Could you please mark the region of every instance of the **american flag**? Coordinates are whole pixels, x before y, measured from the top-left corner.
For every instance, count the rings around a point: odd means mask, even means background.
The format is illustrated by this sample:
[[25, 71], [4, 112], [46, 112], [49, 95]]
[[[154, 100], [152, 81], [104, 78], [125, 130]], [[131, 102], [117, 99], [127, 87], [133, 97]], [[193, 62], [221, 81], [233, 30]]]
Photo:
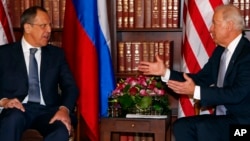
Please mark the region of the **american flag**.
[[1, 45], [12, 42], [15, 40], [14, 37], [13, 31], [9, 15], [8, 16], [7, 5], [6, 0], [0, 0], [0, 45]]
[[[229, 3], [229, 0], [184, 0], [183, 11], [183, 42], [182, 55], [183, 59], [182, 68], [181, 68], [183, 72], [191, 73], [195, 73], [199, 71], [208, 60], [212, 53], [216, 45], [213, 41], [209, 31], [212, 21], [212, 17], [215, 9], [218, 5], [225, 4]], [[181, 96], [179, 100], [178, 117], [182, 117], [195, 115], [194, 105], [194, 101], [190, 98], [184, 95], [185, 96]], [[203, 114], [211, 113], [213, 111], [207, 110], [199, 112]]]

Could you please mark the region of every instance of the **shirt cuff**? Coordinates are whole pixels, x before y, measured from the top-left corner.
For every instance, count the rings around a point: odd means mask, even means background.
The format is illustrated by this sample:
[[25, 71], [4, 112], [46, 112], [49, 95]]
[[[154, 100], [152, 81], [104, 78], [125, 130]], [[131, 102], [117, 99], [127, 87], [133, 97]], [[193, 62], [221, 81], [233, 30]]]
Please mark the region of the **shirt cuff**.
[[69, 112], [67, 113], [70, 113], [69, 109], [65, 106], [60, 106], [59, 109], [64, 108]]
[[195, 86], [193, 98], [197, 100], [200, 100], [200, 86]]
[[167, 68], [164, 76], [161, 76], [161, 80], [164, 82], [167, 82], [169, 80], [170, 76], [170, 70], [168, 69]]

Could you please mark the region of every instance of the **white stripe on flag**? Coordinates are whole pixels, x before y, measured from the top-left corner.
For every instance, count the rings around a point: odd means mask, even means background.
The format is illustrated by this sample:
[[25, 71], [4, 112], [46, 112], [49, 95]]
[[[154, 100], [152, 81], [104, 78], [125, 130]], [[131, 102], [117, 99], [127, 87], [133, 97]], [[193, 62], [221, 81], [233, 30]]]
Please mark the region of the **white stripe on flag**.
[[106, 41], [107, 45], [108, 43], [109, 50], [111, 53], [111, 44], [110, 35], [108, 22], [107, 19], [108, 21], [107, 10], [106, 1], [102, 0], [98, 0], [98, 14], [100, 26], [103, 33], [105, 37]]
[[191, 47], [192, 47], [192, 50], [197, 59], [198, 62], [200, 66], [203, 66], [207, 61], [209, 56], [208, 55], [205, 49], [205, 48], [202, 43], [200, 37], [197, 32], [194, 26], [193, 22], [190, 18], [190, 16], [188, 12], [187, 15], [187, 21], [189, 21], [187, 25], [185, 26], [189, 28], [186, 29], [186, 35]]

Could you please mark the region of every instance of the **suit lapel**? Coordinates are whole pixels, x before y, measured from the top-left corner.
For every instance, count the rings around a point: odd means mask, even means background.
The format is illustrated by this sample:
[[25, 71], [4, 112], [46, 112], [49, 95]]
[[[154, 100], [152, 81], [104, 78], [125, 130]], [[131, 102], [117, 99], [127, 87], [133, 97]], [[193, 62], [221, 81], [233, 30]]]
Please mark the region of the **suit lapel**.
[[243, 39], [245, 37], [242, 37], [237, 46], [232, 56], [228, 65], [227, 72], [226, 70], [225, 78], [229, 75], [232, 70], [233, 70], [234, 64], [237, 58], [241, 52], [244, 46], [244, 42], [245, 43]]
[[43, 47], [41, 49], [42, 52], [41, 53], [41, 62], [40, 75], [41, 83], [43, 82], [43, 78], [45, 78], [45, 76], [50, 65], [50, 60], [51, 56], [47, 47], [47, 46]]
[[14, 69], [15, 70], [20, 71], [21, 75], [20, 77], [25, 77], [25, 78], [28, 82], [28, 75], [25, 61], [24, 56], [22, 49], [21, 42], [19, 42], [10, 47], [14, 48], [11, 50], [13, 50], [12, 53], [13, 62], [11, 63], [13, 63], [12, 66]]

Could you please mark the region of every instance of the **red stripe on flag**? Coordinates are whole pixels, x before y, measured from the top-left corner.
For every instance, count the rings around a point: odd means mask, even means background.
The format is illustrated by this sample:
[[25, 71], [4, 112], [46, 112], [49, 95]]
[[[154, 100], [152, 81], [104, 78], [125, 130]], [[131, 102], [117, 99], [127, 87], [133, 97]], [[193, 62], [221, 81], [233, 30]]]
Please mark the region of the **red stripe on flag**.
[[0, 21], [3, 27], [6, 37], [7, 37], [8, 43], [13, 42], [14, 40], [12, 36], [11, 31], [12, 30], [9, 25], [10, 25], [10, 24], [7, 18], [8, 15], [6, 13], [4, 9], [4, 6], [2, 0], [1, 0], [0, 5]]
[[183, 50], [183, 56], [186, 61], [186, 65], [189, 71], [193, 73], [194, 73], [198, 72], [201, 68], [197, 60], [197, 58], [196, 58], [191, 46], [190, 45], [188, 40], [187, 39], [186, 34], [185, 36], [185, 40]]
[[98, 70], [97, 53], [96, 49], [90, 40], [83, 28], [80, 24], [71, 0], [66, 0], [65, 24], [64, 22], [63, 49], [65, 50], [67, 61], [68, 61], [79, 89], [78, 109], [87, 127], [84, 128], [82, 132], [87, 135], [89, 140], [94, 141], [99, 141], [99, 132], [98, 117], [99, 113], [98, 109], [99, 105], [98, 94], [99, 93], [98, 86]]
[[192, 104], [191, 105], [190, 98], [186, 95], [181, 95], [179, 101], [180, 99], [180, 104], [183, 112], [185, 116], [191, 116], [195, 115], [195, 111]]
[[[203, 19], [195, 2], [195, 0], [189, 0], [188, 7], [188, 11], [189, 9], [190, 16], [194, 24], [196, 31], [200, 37], [201, 40], [206, 51], [210, 57], [215, 47], [215, 43], [212, 40], [212, 36], [211, 38], [210, 33], [204, 21], [207, 19]], [[210, 18], [209, 20], [211, 20]]]

